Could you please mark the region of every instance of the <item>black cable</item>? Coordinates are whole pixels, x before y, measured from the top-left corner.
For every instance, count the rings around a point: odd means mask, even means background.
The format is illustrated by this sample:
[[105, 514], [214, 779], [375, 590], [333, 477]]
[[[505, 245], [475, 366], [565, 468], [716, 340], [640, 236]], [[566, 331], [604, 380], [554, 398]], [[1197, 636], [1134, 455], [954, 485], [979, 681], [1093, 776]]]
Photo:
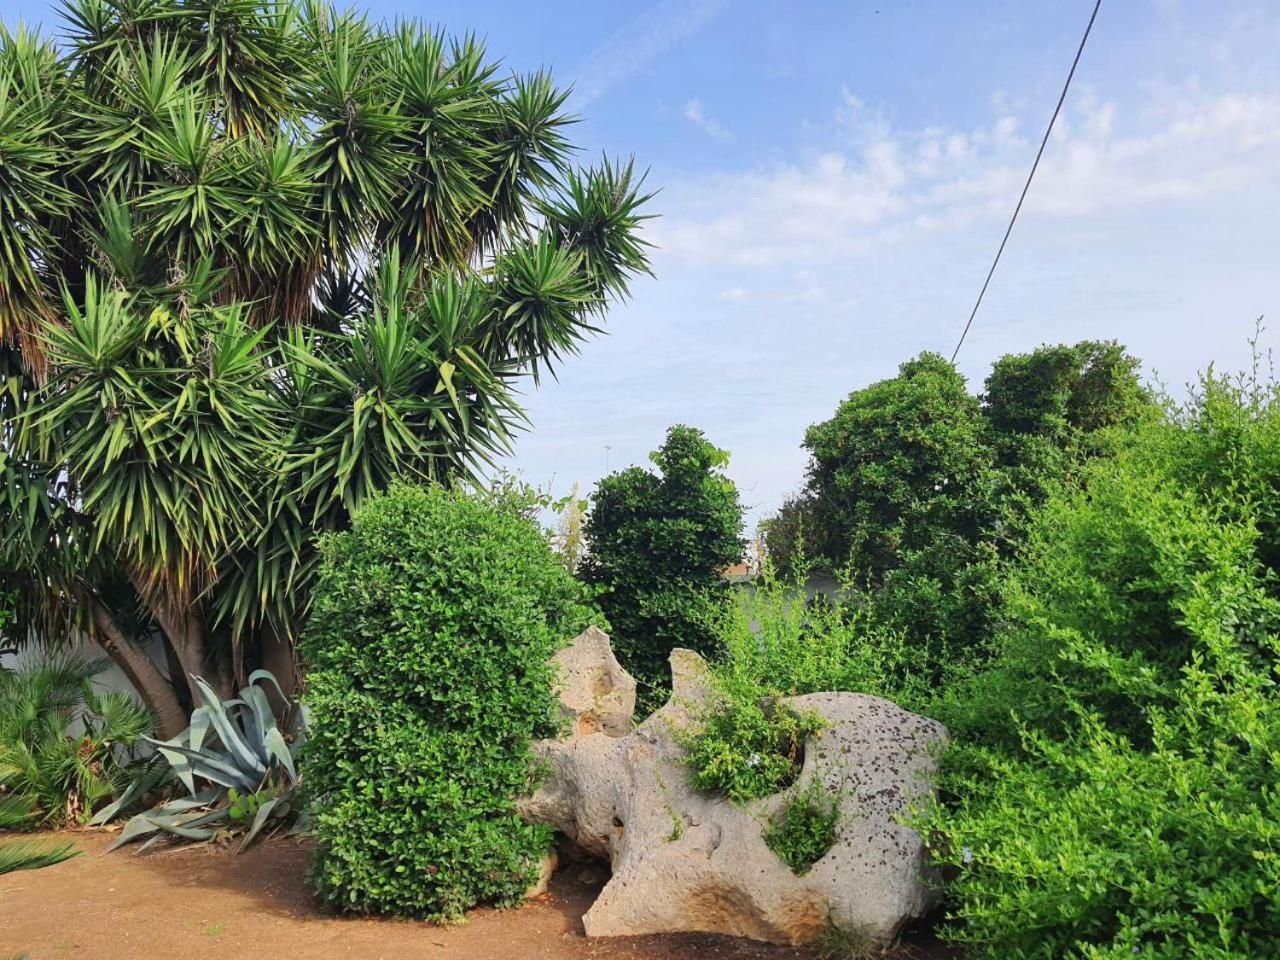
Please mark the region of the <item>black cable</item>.
[[1096, 0], [1093, 10], [1053, 113], [1028, 176], [1001, 243], [950, 361], [954, 363], [959, 351], [965, 340], [1003, 252], [1036, 172], [1057, 118], [1064, 103], [1071, 83], [1100, 8], [1102, 0]]

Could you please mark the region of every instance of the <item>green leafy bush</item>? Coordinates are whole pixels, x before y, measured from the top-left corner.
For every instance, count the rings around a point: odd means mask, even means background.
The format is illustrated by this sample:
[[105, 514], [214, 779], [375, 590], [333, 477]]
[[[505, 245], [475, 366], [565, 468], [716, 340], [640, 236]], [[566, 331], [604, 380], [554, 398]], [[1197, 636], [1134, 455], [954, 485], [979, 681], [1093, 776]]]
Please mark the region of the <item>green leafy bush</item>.
[[737, 803], [772, 795], [795, 781], [802, 763], [805, 740], [821, 730], [821, 719], [815, 714], [802, 714], [775, 700], [721, 699], [710, 706], [701, 729], [685, 738], [686, 760], [691, 769], [692, 782], [698, 789], [723, 793]]
[[16, 620], [16, 596], [13, 591], [0, 590], [0, 643], [7, 645], [8, 635]]
[[719, 694], [734, 700], [747, 701], [836, 690], [848, 690], [883, 696], [918, 698], [921, 691], [926, 652], [910, 644], [904, 633], [889, 626], [876, 594], [867, 592], [851, 581], [836, 581], [829, 593], [809, 594], [802, 579], [777, 577], [767, 565], [764, 573], [750, 588], [736, 592], [725, 616], [719, 622], [718, 643], [720, 655], [712, 665], [712, 681]]
[[840, 820], [840, 800], [826, 791], [821, 780], [814, 778], [792, 797], [777, 818], [769, 824], [762, 836], [766, 844], [798, 877], [803, 875], [832, 848], [837, 838]]
[[476, 903], [512, 904], [527, 890], [551, 841], [550, 830], [521, 822], [514, 801], [531, 787], [536, 773], [530, 741], [554, 731], [553, 652], [594, 620], [583, 586], [567, 572], [515, 493], [486, 497], [452, 489], [399, 486], [369, 502], [356, 513], [351, 531], [325, 540], [320, 585], [303, 644], [310, 728], [303, 758], [317, 847], [309, 877], [321, 897], [338, 910], [453, 919]]
[[590, 550], [580, 567], [582, 578], [600, 588], [599, 602], [614, 628], [614, 648], [626, 668], [643, 682], [662, 691], [668, 684], [667, 658], [674, 647], [683, 647], [707, 654], [715, 649], [718, 619], [726, 596], [721, 571], [741, 559], [742, 510], [735, 485], [723, 472], [729, 455], [713, 446], [698, 429], [674, 425], [661, 448], [650, 455], [659, 473], [633, 467], [603, 478], [597, 486], [585, 528]]
[[953, 867], [951, 936], [970, 945], [970, 956], [1019, 960], [1079, 957], [1242, 960], [1275, 955], [1280, 918], [1280, 795], [1275, 771], [1280, 748], [1280, 608], [1274, 549], [1277, 484], [1280, 480], [1280, 403], [1274, 393], [1207, 377], [1189, 403], [1124, 431], [1112, 456], [1085, 463], [1074, 483], [1061, 483], [1031, 516], [1025, 545], [1002, 586], [1005, 612], [989, 665], [941, 695], [933, 709], [955, 736], [943, 787], [949, 803], [922, 819], [942, 860]]
[[918, 666], [922, 652], [905, 644], [902, 634], [884, 628], [873, 606], [874, 598], [846, 584], [829, 596], [807, 597], [803, 581], [776, 578], [768, 568], [752, 588], [737, 592], [725, 616], [719, 620], [719, 655], [710, 666], [711, 695], [702, 718], [703, 726], [683, 742], [696, 787], [720, 792], [739, 802], [771, 795], [788, 786], [799, 773], [805, 739], [820, 732], [821, 720], [816, 714], [800, 714], [784, 705], [781, 698], [823, 691], [848, 690], [895, 697], [901, 701], [921, 698], [924, 687]]

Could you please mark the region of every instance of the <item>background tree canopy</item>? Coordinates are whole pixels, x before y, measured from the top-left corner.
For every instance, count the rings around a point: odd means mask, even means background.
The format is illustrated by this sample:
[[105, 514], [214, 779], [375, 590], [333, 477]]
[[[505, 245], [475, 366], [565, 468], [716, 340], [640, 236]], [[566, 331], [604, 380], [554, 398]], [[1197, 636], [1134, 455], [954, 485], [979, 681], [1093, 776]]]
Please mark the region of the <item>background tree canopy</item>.
[[963, 376], [938, 354], [926, 353], [901, 365], [898, 376], [853, 392], [830, 420], [808, 428], [804, 444], [811, 454], [808, 484], [813, 495], [821, 554], [836, 566], [849, 561], [877, 581], [894, 566], [900, 553], [936, 538], [940, 529], [966, 537], [973, 537], [981, 523], [975, 495], [991, 459], [978, 399], [969, 393]]
[[590, 551], [579, 568], [583, 579], [600, 587], [599, 602], [614, 631], [614, 647], [626, 667], [644, 682], [664, 690], [669, 679], [667, 660], [672, 649], [678, 646], [708, 653], [715, 647], [715, 618], [724, 601], [722, 571], [742, 558], [742, 510], [736, 486], [724, 473], [729, 454], [715, 447], [700, 430], [680, 424], [669, 429], [663, 445], [650, 455], [658, 473], [635, 467], [604, 477], [597, 486], [585, 528]]
[[1073, 345], [1044, 346], [1028, 354], [1011, 354], [996, 360], [979, 396], [970, 393], [963, 375], [942, 357], [928, 352], [901, 365], [898, 376], [852, 392], [829, 420], [809, 427], [804, 444], [811, 456], [805, 488], [762, 526], [775, 564], [785, 570], [814, 564], [834, 569], [874, 596], [879, 618], [929, 654], [925, 659], [936, 670], [960, 660], [983, 642], [1000, 608], [995, 589], [996, 561], [1015, 550], [1027, 508], [1043, 500], [1050, 486], [1105, 440], [1106, 428], [1137, 418], [1153, 404], [1138, 378], [1138, 361], [1113, 342], [1084, 341]]
[[[27, 632], [54, 640], [73, 625], [92, 630], [156, 712], [162, 735], [184, 725], [190, 691], [165, 677], [203, 673], [225, 695], [246, 661], [287, 662], [295, 629], [305, 620], [314, 565], [312, 532], [345, 527], [357, 505], [398, 475], [427, 480], [469, 475], [503, 451], [524, 419], [511, 387], [570, 356], [647, 262], [640, 228], [645, 197], [629, 163], [572, 167], [565, 97], [546, 74], [506, 76], [473, 37], [450, 39], [410, 21], [389, 28], [315, 2], [71, 0], [58, 43], [20, 29], [0, 37], [0, 339], [3, 502], [16, 521], [3, 530], [2, 569]], [[163, 670], [142, 641], [157, 628], [164, 638]]]

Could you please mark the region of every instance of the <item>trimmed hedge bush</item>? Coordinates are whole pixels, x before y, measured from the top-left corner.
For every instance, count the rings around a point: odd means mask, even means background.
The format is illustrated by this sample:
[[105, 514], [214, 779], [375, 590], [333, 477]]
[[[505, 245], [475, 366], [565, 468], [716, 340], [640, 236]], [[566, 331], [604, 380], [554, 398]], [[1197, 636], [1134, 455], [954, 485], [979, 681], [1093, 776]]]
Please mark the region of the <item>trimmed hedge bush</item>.
[[452, 919], [478, 903], [516, 903], [535, 877], [539, 860], [550, 847], [550, 830], [522, 823], [513, 802], [535, 782], [531, 740], [554, 731], [554, 673], [549, 659], [558, 648], [595, 619], [582, 586], [565, 569], [530, 516], [531, 502], [509, 492], [489, 498], [449, 489], [401, 486], [368, 502], [355, 514], [351, 531], [326, 538], [312, 616], [300, 650], [308, 673], [305, 698], [311, 725], [304, 758], [317, 846], [309, 876], [320, 896], [338, 910]]
[[641, 704], [652, 708], [664, 700], [669, 689], [668, 658], [673, 648], [684, 647], [708, 656], [715, 651], [717, 626], [728, 596], [720, 572], [742, 558], [742, 508], [735, 484], [725, 473], [729, 454], [715, 447], [700, 430], [682, 425], [670, 427], [663, 445], [650, 456], [657, 473], [635, 466], [603, 478], [596, 487], [585, 529], [590, 549], [579, 570], [581, 577], [598, 588], [600, 604], [615, 628], [614, 649], [622, 663], [641, 683]]

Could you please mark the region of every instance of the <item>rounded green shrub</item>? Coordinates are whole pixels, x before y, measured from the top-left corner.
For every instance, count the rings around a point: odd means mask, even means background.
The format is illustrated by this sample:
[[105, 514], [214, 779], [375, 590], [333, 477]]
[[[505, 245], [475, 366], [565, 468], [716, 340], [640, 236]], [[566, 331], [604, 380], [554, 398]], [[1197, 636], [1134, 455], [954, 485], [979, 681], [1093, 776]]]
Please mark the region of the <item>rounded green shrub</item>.
[[565, 569], [529, 515], [529, 503], [508, 492], [493, 498], [453, 489], [398, 486], [359, 509], [349, 532], [326, 538], [314, 607], [302, 645], [310, 728], [304, 759], [317, 847], [309, 876], [321, 898], [342, 911], [386, 913], [450, 920], [478, 903], [512, 904], [527, 890], [552, 839], [548, 828], [526, 825], [515, 813], [515, 799], [533, 786], [536, 771], [530, 742], [554, 731], [554, 671], [549, 659], [560, 646], [595, 619], [581, 586]]
[[721, 694], [708, 712], [702, 729], [685, 738], [684, 746], [693, 784], [700, 790], [722, 792], [732, 801], [741, 803], [771, 795], [787, 787], [798, 775], [802, 764], [805, 741], [822, 729], [822, 718], [815, 713], [799, 713], [777, 700], [758, 700]]

